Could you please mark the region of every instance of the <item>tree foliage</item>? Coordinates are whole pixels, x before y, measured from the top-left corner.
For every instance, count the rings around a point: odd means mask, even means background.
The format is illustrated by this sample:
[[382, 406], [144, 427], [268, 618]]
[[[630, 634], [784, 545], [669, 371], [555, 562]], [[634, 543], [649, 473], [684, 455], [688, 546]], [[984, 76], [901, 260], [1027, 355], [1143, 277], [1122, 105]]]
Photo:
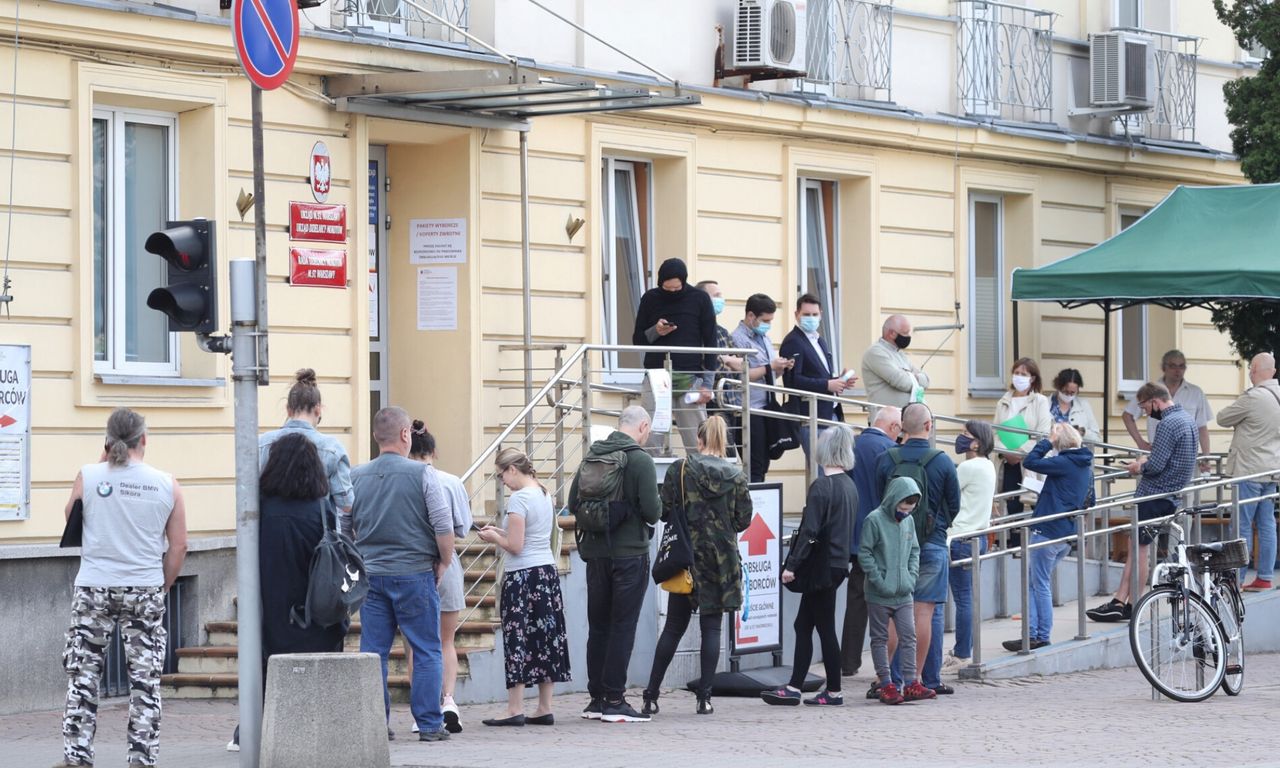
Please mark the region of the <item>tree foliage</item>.
[[[1224, 86], [1227, 117], [1233, 128], [1230, 134], [1234, 152], [1240, 158], [1242, 172], [1253, 183], [1280, 183], [1280, 56], [1280, 3], [1269, 0], [1214, 0], [1214, 7], [1219, 19], [1232, 30], [1240, 46], [1250, 50], [1260, 45], [1268, 52], [1258, 72], [1252, 76], [1229, 81]], [[1280, 350], [1280, 302], [1252, 302], [1226, 306], [1213, 312], [1213, 324], [1230, 336], [1232, 347], [1242, 359], [1248, 359], [1258, 352]]]

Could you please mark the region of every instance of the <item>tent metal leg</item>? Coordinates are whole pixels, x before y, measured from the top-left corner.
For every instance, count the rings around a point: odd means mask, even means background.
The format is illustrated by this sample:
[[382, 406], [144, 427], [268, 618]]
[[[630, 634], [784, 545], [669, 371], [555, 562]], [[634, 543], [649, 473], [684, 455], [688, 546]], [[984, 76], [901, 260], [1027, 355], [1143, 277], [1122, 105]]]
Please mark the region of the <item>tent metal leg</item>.
[[1109, 429], [1111, 413], [1110, 385], [1111, 381], [1111, 309], [1109, 304], [1104, 303], [1102, 306], [1104, 314], [1104, 352], [1103, 408], [1102, 435], [1104, 443], [1109, 443]]
[[1013, 323], [1012, 327], [1013, 355], [1014, 360], [1021, 359], [1020, 348], [1020, 334], [1019, 323], [1018, 302], [1015, 300], [1011, 302], [1012, 306], [1012, 319]]

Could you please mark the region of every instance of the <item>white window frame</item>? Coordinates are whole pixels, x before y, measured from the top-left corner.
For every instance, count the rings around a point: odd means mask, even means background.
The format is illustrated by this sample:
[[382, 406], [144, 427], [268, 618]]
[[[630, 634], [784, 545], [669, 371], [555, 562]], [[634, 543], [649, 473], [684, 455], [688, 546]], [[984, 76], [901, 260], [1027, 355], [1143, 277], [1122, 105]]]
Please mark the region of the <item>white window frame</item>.
[[[353, 10], [347, 14], [347, 23], [353, 26], [369, 29], [382, 34], [393, 35], [406, 35], [405, 11], [404, 3], [399, 0], [353, 0], [354, 6]], [[375, 3], [392, 6], [393, 14], [385, 14], [375, 13], [371, 8]], [[375, 20], [374, 15], [383, 16]]]
[[[1113, 27], [1121, 27], [1143, 29], [1145, 22], [1143, 4], [1143, 0], [1113, 0], [1112, 6], [1113, 16]], [[1132, 2], [1134, 9], [1135, 24], [1129, 25], [1121, 24], [1121, 17], [1122, 15], [1121, 6]]]
[[993, 203], [997, 206], [995, 242], [996, 246], [995, 265], [998, 286], [995, 298], [996, 319], [999, 341], [996, 347], [997, 361], [995, 376], [978, 376], [976, 360], [978, 341], [977, 334], [973, 332], [968, 333], [968, 376], [970, 389], [978, 391], [999, 391], [1005, 388], [1004, 373], [1008, 363], [1008, 357], [1003, 340], [1007, 314], [1006, 303], [1008, 297], [1005, 275], [1005, 208], [1003, 195], [998, 194], [971, 192], [969, 196], [968, 213], [968, 240], [967, 247], [968, 263], [968, 326], [971, 330], [977, 327], [975, 322], [976, 298], [976, 203]]
[[[1149, 333], [1149, 319], [1148, 306], [1144, 304], [1138, 306], [1141, 328], [1139, 335], [1141, 342], [1139, 352], [1143, 376], [1137, 379], [1126, 378], [1124, 374], [1125, 368], [1125, 355], [1124, 310], [1116, 310], [1115, 315], [1116, 352], [1118, 387], [1120, 393], [1134, 393], [1145, 383], [1150, 380]], [[1147, 211], [1138, 209], [1122, 208], [1119, 213], [1119, 230], [1122, 231], [1145, 215]], [[1134, 221], [1126, 225], [1122, 222], [1129, 217], [1134, 217]]]
[[[840, 261], [838, 247], [833, 250], [832, 245], [841, 243], [839, 228], [839, 185], [834, 182], [811, 178], [801, 178], [799, 186], [799, 203], [797, 294], [814, 293], [822, 303], [822, 334], [830, 347], [833, 359], [833, 373], [840, 371], [840, 330], [841, 326]], [[828, 242], [826, 214], [824, 206], [819, 208], [820, 225], [818, 234], [820, 252], [816, 257], [827, 275], [828, 290], [821, 292], [806, 284], [809, 264], [815, 255], [808, 253], [808, 239], [806, 229], [809, 223], [808, 210], [808, 194], [812, 189], [822, 201], [825, 193], [824, 184], [831, 184], [832, 196], [832, 242]]]
[[[614, 203], [614, 175], [620, 171], [630, 175], [631, 210], [635, 213], [631, 234], [644, 251], [640, 257], [639, 271], [640, 297], [651, 287], [654, 272], [653, 239], [653, 164], [646, 160], [610, 156], [602, 159], [602, 248], [603, 344], [624, 346], [631, 345], [632, 339], [618, 339], [618, 330], [614, 266], [617, 262], [615, 231], [618, 227], [616, 207]], [[605, 379], [608, 383], [633, 384], [642, 382], [644, 377], [643, 368], [629, 369], [620, 368], [617, 352], [607, 352], [605, 356]], [[635, 169], [640, 164], [648, 167], [648, 182], [643, 193], [646, 198], [646, 209], [649, 213], [643, 238], [641, 234], [640, 210]]]
[[169, 363], [127, 362], [126, 357], [127, 331], [126, 314], [121, 310], [126, 292], [126, 270], [119, 268], [126, 250], [123, 202], [125, 198], [125, 127], [127, 123], [147, 124], [166, 127], [168, 138], [167, 179], [169, 203], [167, 217], [171, 221], [177, 218], [178, 204], [178, 120], [175, 114], [149, 110], [96, 107], [91, 119], [107, 121], [106, 149], [105, 254], [106, 306], [103, 313], [107, 343], [107, 360], [94, 360], [93, 369], [95, 374], [179, 377], [181, 369], [179, 337], [177, 333], [169, 333]]

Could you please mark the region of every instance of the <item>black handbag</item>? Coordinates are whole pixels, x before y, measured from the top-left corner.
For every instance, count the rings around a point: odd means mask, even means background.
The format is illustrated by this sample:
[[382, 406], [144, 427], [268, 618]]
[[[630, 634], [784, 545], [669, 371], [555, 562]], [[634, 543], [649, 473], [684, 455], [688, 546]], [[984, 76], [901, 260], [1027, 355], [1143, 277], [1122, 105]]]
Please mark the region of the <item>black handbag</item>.
[[656, 584], [661, 584], [692, 567], [694, 559], [685, 512], [684, 476], [687, 459], [680, 462], [680, 497], [678, 503], [664, 526], [656, 558], [651, 570], [651, 576]]
[[[832, 572], [829, 542], [823, 525], [817, 525], [818, 535], [805, 534], [805, 521], [810, 519], [810, 515], [821, 515], [819, 511], [806, 507], [803, 513], [801, 525], [790, 537], [789, 550], [785, 568], [794, 574], [794, 579], [784, 585], [789, 591], [800, 594], [828, 589], [832, 583]], [[817, 482], [830, 482], [829, 478], [823, 476]]]
[[[786, 452], [800, 447], [799, 430], [799, 422], [783, 417], [776, 417], [765, 415], [764, 420], [767, 451], [771, 460], [777, 460]], [[769, 390], [766, 395], [765, 411], [791, 416], [779, 403], [775, 394]], [[771, 385], [775, 381], [771, 370], [767, 373], [766, 382]]]
[[66, 522], [59, 545], [60, 548], [82, 547], [83, 523], [83, 500], [78, 498], [74, 501]]

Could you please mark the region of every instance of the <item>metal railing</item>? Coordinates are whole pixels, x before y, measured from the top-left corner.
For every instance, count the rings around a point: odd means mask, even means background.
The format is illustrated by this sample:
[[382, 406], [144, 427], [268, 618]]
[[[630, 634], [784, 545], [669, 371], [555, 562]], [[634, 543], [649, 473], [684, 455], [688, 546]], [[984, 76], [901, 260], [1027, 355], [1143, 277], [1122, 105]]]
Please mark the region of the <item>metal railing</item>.
[[1195, 142], [1196, 96], [1199, 37], [1135, 28], [1119, 28], [1152, 39], [1155, 44], [1155, 102], [1151, 111], [1117, 118], [1130, 134], [1158, 140], [1181, 142]]
[[984, 0], [955, 0], [959, 19], [958, 39], [959, 75], [958, 91], [961, 111], [967, 115], [1002, 119], [1020, 122], [1051, 122], [1053, 99], [1052, 53], [1055, 12]]
[[[1151, 572], [1152, 563], [1138, 563], [1141, 529], [1158, 526], [1176, 517], [1178, 513], [1141, 521], [1136, 513], [1138, 503], [1164, 499], [1182, 503], [1182, 509], [1195, 513], [1190, 521], [1190, 543], [1197, 544], [1202, 541], [1202, 522], [1207, 513], [1229, 512], [1227, 539], [1238, 536], [1241, 506], [1280, 496], [1275, 492], [1254, 497], [1242, 497], [1239, 485], [1246, 482], [1273, 482], [1275, 472], [1264, 472], [1246, 476], [1206, 480], [1191, 484], [1177, 492], [1138, 497], [1133, 492], [1118, 495], [1087, 508], [991, 525], [983, 529], [952, 537], [950, 541], [970, 541], [970, 557], [951, 561], [951, 566], [971, 566], [973, 653], [969, 669], [980, 669], [982, 662], [981, 640], [982, 624], [981, 584], [983, 564], [1010, 557], [1020, 557], [1021, 635], [1020, 655], [1030, 654], [1030, 553], [1034, 550], [1064, 543], [1072, 544], [1076, 552], [1077, 640], [1088, 639], [1085, 599], [1086, 588], [1087, 546], [1090, 539], [1100, 539], [1103, 546], [1098, 562], [1100, 573], [1098, 595], [1110, 594], [1107, 570], [1110, 564], [1111, 534], [1125, 531], [1129, 538], [1128, 556], [1131, 562], [1129, 592], [1131, 603], [1136, 601]], [[1077, 532], [1068, 536], [1031, 543], [1029, 528], [1060, 519], [1072, 519]], [[1022, 531], [1021, 542], [1017, 549], [1001, 548], [981, 554], [981, 540], [994, 535], [1003, 537], [1013, 530]], [[1129, 521], [1112, 525], [1111, 514], [1114, 510], [1128, 512]], [[1207, 503], [1198, 503], [1198, 499], [1211, 491], [1215, 499]], [[1052, 585], [1055, 605], [1059, 604], [1055, 574]], [[1150, 547], [1147, 557], [1154, 559], [1157, 555], [1157, 547]], [[1003, 600], [1003, 587], [997, 588], [997, 600]], [[998, 608], [997, 617], [1008, 614]]]
[[[469, 28], [469, 0], [369, 0], [335, 0], [332, 7], [333, 23], [351, 29], [357, 28], [420, 39], [456, 43], [466, 42], [463, 33]], [[423, 12], [423, 8], [450, 23], [446, 25], [432, 15]]]
[[806, 77], [798, 81], [801, 91], [825, 93], [833, 98], [863, 101], [892, 101], [891, 66], [893, 27], [893, 1], [875, 2], [864, 0], [811, 0], [807, 16]]

